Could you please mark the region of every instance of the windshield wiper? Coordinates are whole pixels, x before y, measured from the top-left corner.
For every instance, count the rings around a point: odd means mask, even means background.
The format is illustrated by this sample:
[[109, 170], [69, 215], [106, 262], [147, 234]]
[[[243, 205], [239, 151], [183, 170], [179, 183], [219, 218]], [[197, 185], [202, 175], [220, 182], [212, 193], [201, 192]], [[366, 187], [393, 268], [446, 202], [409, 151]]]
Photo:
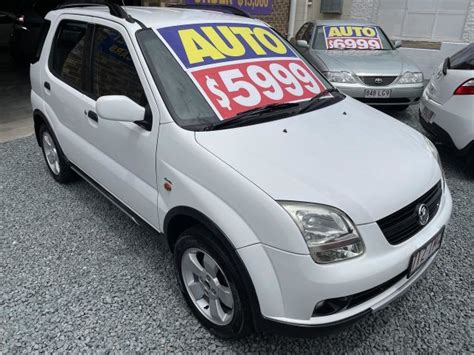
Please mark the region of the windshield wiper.
[[[293, 103], [273, 103], [262, 107], [258, 107], [248, 110], [239, 113], [232, 118], [212, 124], [204, 129], [208, 131], [231, 127], [241, 126], [250, 123], [260, 123], [267, 120], [271, 120], [275, 116], [273, 113], [299, 106], [301, 103]], [[254, 117], [258, 115], [261, 116]]]
[[324, 105], [330, 104], [329, 103], [333, 100], [329, 100], [335, 96], [331, 96], [327, 98], [323, 98], [327, 95], [337, 93], [338, 95], [345, 96], [336, 88], [332, 87], [321, 92], [315, 96], [313, 97], [308, 101], [306, 103], [298, 112], [298, 113], [302, 113], [317, 109]]

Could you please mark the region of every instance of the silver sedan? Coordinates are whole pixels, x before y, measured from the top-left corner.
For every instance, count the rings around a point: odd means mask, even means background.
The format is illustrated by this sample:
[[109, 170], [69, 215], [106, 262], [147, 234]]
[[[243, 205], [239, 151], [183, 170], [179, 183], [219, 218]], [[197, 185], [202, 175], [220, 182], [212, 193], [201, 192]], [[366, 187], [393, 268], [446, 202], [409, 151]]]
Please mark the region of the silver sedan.
[[317, 68], [338, 88], [346, 94], [370, 105], [393, 105], [399, 109], [403, 109], [419, 101], [423, 91], [423, 75], [421, 71], [416, 65], [397, 50], [400, 45], [399, 41], [392, 42], [380, 27], [375, 24], [354, 20], [326, 20], [308, 22], [303, 25], [291, 42], [305, 58]]

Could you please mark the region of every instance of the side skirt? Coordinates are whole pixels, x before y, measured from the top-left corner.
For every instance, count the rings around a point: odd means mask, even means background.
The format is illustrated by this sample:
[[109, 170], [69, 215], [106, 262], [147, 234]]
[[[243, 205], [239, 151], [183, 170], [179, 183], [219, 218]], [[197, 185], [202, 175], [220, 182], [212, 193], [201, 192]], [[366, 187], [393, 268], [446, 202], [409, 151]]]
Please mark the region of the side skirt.
[[140, 225], [144, 225], [149, 226], [154, 229], [156, 229], [148, 223], [139, 216], [123, 203], [90, 177], [83, 171], [71, 162], [68, 162], [72, 170], [76, 173], [93, 187], [106, 198], [118, 208], [132, 220], [135, 224]]

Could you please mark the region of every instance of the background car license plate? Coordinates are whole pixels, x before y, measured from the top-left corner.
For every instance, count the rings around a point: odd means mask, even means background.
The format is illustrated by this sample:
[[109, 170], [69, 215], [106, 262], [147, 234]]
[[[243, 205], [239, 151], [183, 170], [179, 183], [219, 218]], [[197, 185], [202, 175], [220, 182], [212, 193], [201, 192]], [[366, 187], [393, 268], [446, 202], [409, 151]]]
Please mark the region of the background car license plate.
[[365, 98], [389, 98], [391, 95], [391, 90], [389, 89], [365, 89], [365, 90], [364, 94]]
[[440, 248], [444, 232], [444, 226], [437, 234], [424, 245], [412, 254], [409, 266], [408, 277], [412, 276], [416, 271], [420, 269], [439, 248]]

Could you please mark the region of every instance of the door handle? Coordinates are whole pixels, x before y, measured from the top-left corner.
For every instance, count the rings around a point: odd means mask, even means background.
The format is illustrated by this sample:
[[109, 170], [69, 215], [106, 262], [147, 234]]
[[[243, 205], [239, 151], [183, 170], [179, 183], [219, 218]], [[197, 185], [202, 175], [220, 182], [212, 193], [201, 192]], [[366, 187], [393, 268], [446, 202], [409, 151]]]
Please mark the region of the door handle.
[[49, 82], [44, 82], [44, 86], [47, 90], [51, 90], [51, 86]]
[[87, 116], [92, 120], [96, 122], [98, 122], [98, 116], [95, 112], [91, 111], [88, 111], [88, 112]]

